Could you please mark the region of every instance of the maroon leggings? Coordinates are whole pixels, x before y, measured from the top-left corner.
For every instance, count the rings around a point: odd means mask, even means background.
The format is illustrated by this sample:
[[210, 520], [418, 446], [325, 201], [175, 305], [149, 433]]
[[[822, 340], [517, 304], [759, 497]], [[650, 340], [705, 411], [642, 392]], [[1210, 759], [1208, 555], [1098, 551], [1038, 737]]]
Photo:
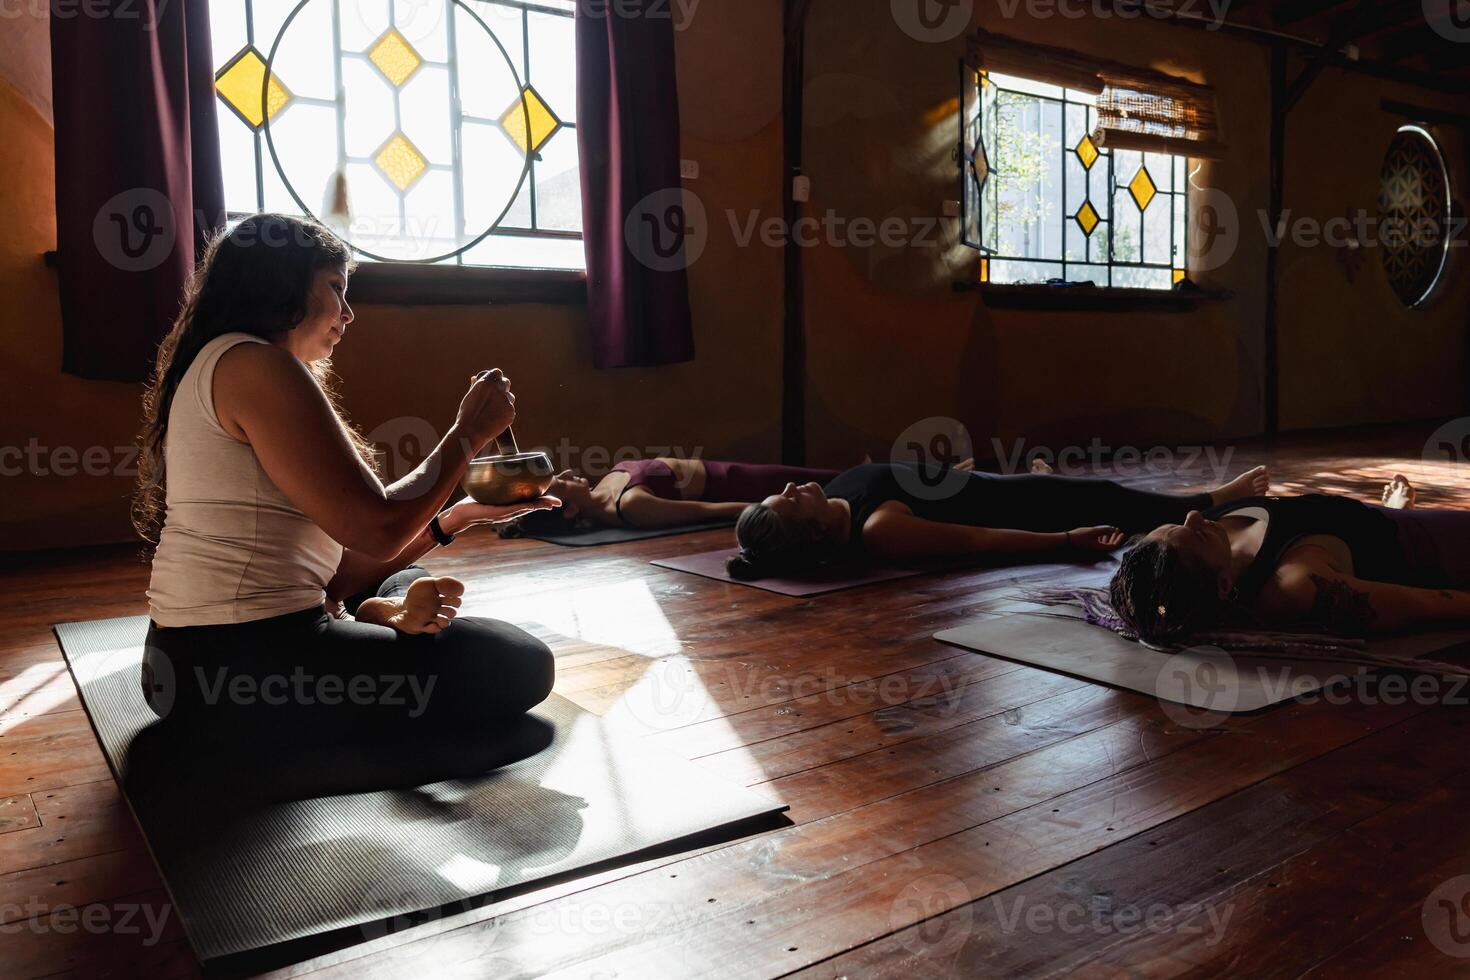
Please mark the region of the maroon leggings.
[[[706, 472], [706, 485], [703, 493], [698, 499], [705, 502], [757, 502], [782, 490], [788, 482], [799, 484], [809, 482], [826, 483], [838, 475], [839, 471], [774, 465], [737, 463], [705, 460], [703, 464]], [[622, 494], [635, 487], [644, 487], [657, 497], [669, 500], [687, 500], [675, 475], [667, 464], [655, 459], [624, 462], [614, 465], [613, 472], [627, 472], [630, 478]]]
[[1387, 516], [1397, 525], [1399, 544], [1413, 581], [1405, 583], [1430, 588], [1470, 589], [1470, 511], [1439, 509], [1419, 509], [1397, 510], [1370, 505]]

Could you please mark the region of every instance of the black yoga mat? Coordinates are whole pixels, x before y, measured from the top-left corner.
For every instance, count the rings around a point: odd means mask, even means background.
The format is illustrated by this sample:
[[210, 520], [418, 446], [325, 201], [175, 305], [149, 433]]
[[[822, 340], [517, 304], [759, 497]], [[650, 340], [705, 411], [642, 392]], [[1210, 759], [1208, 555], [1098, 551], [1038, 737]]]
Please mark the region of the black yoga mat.
[[656, 528], [609, 527], [598, 525], [590, 521], [568, 521], [554, 513], [528, 515], [519, 523], [518, 536], [570, 547], [589, 547], [665, 537], [734, 526], [734, 520], [723, 520]]
[[136, 617], [59, 625], [55, 628], [94, 730], [144, 835], [196, 954], [211, 971], [230, 973], [274, 967], [380, 936], [391, 928], [465, 910], [577, 872], [721, 839], [771, 823], [785, 806], [709, 775], [696, 764], [658, 749], [556, 695], [512, 727], [491, 737], [396, 746], [325, 748], [308, 744], [267, 759], [253, 758], [247, 745], [234, 750], [169, 737], [143, 700], [138, 678], [148, 620]]

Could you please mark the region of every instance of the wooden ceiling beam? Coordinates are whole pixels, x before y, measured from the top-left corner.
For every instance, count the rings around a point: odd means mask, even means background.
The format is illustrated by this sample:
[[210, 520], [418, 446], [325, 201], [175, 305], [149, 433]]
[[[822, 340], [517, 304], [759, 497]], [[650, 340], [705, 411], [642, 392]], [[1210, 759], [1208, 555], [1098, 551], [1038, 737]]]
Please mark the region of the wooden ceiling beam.
[[1346, 8], [1351, 5], [1340, 0], [1285, 0], [1272, 6], [1272, 18], [1277, 25], [1284, 27], [1325, 14], [1337, 8]]

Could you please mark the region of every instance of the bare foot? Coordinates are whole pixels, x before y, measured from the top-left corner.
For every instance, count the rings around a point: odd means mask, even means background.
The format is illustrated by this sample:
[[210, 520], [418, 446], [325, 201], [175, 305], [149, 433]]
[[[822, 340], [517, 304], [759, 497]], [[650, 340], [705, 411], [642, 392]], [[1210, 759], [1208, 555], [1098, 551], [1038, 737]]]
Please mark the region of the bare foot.
[[1038, 457], [1033, 459], [1030, 465], [1030, 472], [1034, 474], [1043, 475], [1050, 475], [1055, 473], [1054, 468], [1044, 459]]
[[1405, 476], [1401, 474], [1395, 474], [1391, 481], [1385, 485], [1382, 494], [1382, 505], [1391, 509], [1411, 509], [1415, 506], [1416, 498], [1416, 490]]
[[413, 582], [403, 597], [373, 598], [363, 601], [356, 616], [358, 621], [388, 626], [406, 634], [437, 633], [446, 628], [457, 614], [466, 587], [461, 581], [452, 577], [422, 577]]
[[975, 471], [975, 461], [973, 457], [969, 457], [955, 464], [954, 469], [967, 472]]
[[1270, 475], [1268, 467], [1263, 465], [1252, 468], [1234, 479], [1212, 491], [1210, 495], [1213, 503], [1217, 505], [1252, 496], [1264, 496], [1270, 492]]

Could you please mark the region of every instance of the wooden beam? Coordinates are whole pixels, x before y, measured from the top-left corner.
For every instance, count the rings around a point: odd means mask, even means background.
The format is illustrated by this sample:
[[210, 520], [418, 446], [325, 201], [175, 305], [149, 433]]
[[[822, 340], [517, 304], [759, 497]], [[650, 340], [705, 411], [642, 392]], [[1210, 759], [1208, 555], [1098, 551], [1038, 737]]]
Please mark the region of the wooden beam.
[[[1445, 75], [1369, 60], [1352, 60], [1337, 52], [1330, 52], [1326, 64], [1343, 71], [1379, 78], [1436, 92], [1457, 95], [1470, 94], [1470, 79]], [[1172, 13], [1162, 18], [1163, 22], [1184, 28], [1207, 31], [1250, 40], [1260, 44], [1276, 46], [1310, 54], [1319, 51], [1324, 45], [1310, 40], [1227, 19], [1220, 24], [1208, 17]], [[1104, 0], [1116, 8], [1120, 0]]]
[[[788, 235], [784, 253], [784, 293], [782, 415], [782, 459], [785, 464], [798, 466], [806, 463], [805, 395], [806, 377], [806, 345], [804, 311], [803, 255], [794, 238]], [[784, 11], [783, 99], [784, 130], [783, 149], [783, 207], [787, 229], [794, 229], [800, 216], [800, 205], [794, 199], [793, 180], [801, 173], [802, 159], [805, 24], [811, 0], [786, 0]]]
[[1342, 0], [1287, 0], [1272, 7], [1272, 20], [1279, 26], [1288, 26], [1324, 14], [1338, 7], [1344, 7], [1348, 5]]
[[1285, 111], [1289, 112], [1297, 103], [1330, 60], [1355, 33], [1358, 25], [1372, 8], [1370, 0], [1359, 0], [1352, 9], [1341, 14], [1332, 25], [1327, 40], [1300, 74], [1291, 84], [1285, 98]]
[[1380, 105], [1383, 111], [1415, 121], [1457, 126], [1470, 129], [1470, 116], [1446, 110], [1415, 105], [1394, 100], [1383, 100]]
[[[1277, 44], [1271, 51], [1270, 76], [1271, 120], [1268, 155], [1269, 167], [1268, 215], [1273, 229], [1278, 225], [1284, 204], [1285, 148], [1286, 117], [1289, 110], [1287, 102], [1287, 48]], [[1280, 249], [1268, 246], [1266, 276], [1266, 303], [1263, 334], [1263, 392], [1264, 430], [1266, 435], [1275, 436], [1280, 430], [1279, 405], [1279, 325]]]

